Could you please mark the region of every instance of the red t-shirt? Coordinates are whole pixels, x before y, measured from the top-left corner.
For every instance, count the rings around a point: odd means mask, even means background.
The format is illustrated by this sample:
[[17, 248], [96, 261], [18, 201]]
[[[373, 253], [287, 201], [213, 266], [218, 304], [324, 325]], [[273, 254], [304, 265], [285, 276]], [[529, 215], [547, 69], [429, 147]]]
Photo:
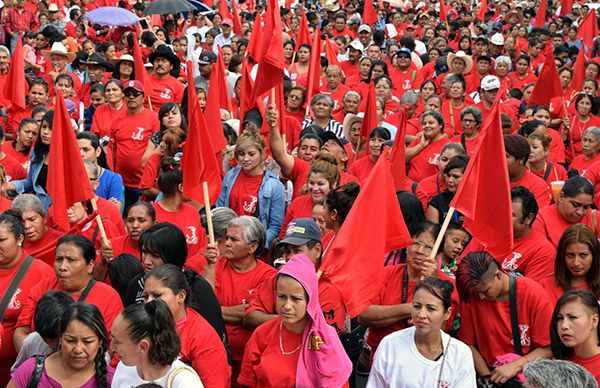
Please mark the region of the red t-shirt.
[[[399, 264], [385, 267], [385, 279], [381, 287], [379, 295], [371, 301], [371, 305], [383, 305], [388, 306], [402, 304], [403, 275], [407, 268], [407, 264]], [[383, 338], [391, 333], [408, 327], [407, 319], [402, 321], [398, 321], [386, 327], [378, 328], [369, 328], [369, 333], [367, 339], [367, 343], [373, 347], [377, 347]], [[452, 295], [452, 314], [446, 323], [447, 328], [451, 328], [459, 306], [459, 299], [456, 287], [455, 286]], [[409, 281], [407, 288], [406, 299], [406, 303], [411, 303], [415, 287], [419, 281]], [[455, 283], [453, 279], [440, 272], [438, 278]]]
[[571, 356], [569, 360], [578, 365], [583, 367], [592, 374], [598, 383], [600, 383], [600, 353], [593, 356], [584, 358], [574, 355]]
[[394, 89], [393, 93], [396, 97], [400, 98], [406, 91], [410, 90], [419, 89], [423, 81], [422, 76], [419, 71], [411, 67], [405, 71], [401, 71], [394, 66], [389, 69], [389, 74], [394, 86], [395, 91]]
[[[96, 232], [97, 223], [95, 218], [89, 222], [79, 231], [75, 233], [81, 235], [85, 237], [93, 243], [96, 250], [100, 250], [101, 246], [101, 235], [99, 229]], [[108, 239], [110, 239], [121, 235], [118, 229], [115, 225], [110, 219], [102, 217], [102, 222]]]
[[125, 253], [133, 255], [139, 259], [140, 259], [140, 251], [138, 243], [131, 239], [130, 235], [122, 235], [109, 240], [110, 241], [114, 257], [118, 256]]
[[[566, 291], [556, 284], [555, 278], [554, 276], [550, 276], [540, 280], [540, 285], [544, 288], [551, 303], [555, 305], [558, 300]], [[584, 284], [576, 287], [572, 287], [573, 290], [589, 290], [589, 286], [586, 284]]]
[[32, 242], [26, 239], [23, 244], [23, 249], [29, 254], [39, 260], [43, 261], [52, 267], [54, 266], [55, 256], [55, 247], [58, 239], [63, 236], [63, 233], [47, 226], [47, 231], [38, 241]]
[[462, 135], [463, 134], [455, 136], [449, 140], [451, 141], [449, 142], [455, 142], [461, 144], [465, 148], [466, 152], [466, 153], [469, 157], [473, 157], [480, 140], [480, 138], [479, 134], [474, 138], [470, 139], [464, 138], [464, 141]]
[[552, 129], [547, 129], [547, 133], [551, 136], [552, 139], [549, 146], [550, 150], [548, 157], [548, 160], [553, 162], [560, 163], [564, 163], [566, 159], [565, 154], [565, 150], [564, 143], [560, 134], [556, 131]]
[[291, 354], [282, 354], [280, 347], [280, 342], [286, 352], [291, 352], [301, 345], [303, 335], [299, 333], [294, 333], [287, 330], [279, 317], [263, 324], [257, 328], [249, 339], [246, 347], [241, 368], [241, 372], [238, 378], [239, 384], [250, 387], [294, 387], [296, 382], [296, 371], [300, 352], [296, 351]]
[[506, 272], [517, 272], [538, 282], [545, 277], [553, 275], [556, 250], [552, 244], [548, 241], [537, 231], [533, 230], [527, 236], [514, 240], [513, 252], [510, 257], [503, 258], [502, 267]]
[[540, 209], [550, 204], [552, 197], [551, 191], [550, 187], [546, 181], [532, 173], [528, 170], [526, 170], [524, 175], [517, 181], [511, 184], [511, 188], [522, 186], [528, 189], [534, 196]]
[[[484, 358], [488, 367], [492, 366], [497, 356], [515, 352], [512, 342], [512, 336], [509, 301], [498, 301], [480, 300], [475, 298], [467, 303], [463, 302], [460, 307], [461, 319], [461, 326], [458, 333], [459, 339], [468, 345], [475, 347]], [[524, 277], [516, 277], [517, 312], [523, 356], [537, 348], [550, 346], [550, 339], [548, 325], [551, 320], [553, 307], [542, 287], [534, 280]]]
[[97, 201], [98, 211], [102, 218], [107, 218], [111, 220], [116, 227], [120, 235], [126, 235], [126, 230], [122, 215], [117, 206], [111, 202], [99, 196], [96, 200]]
[[349, 170], [349, 173], [356, 177], [361, 185], [364, 184], [367, 178], [375, 166], [376, 163], [371, 160], [369, 156], [365, 156], [353, 162]]
[[580, 122], [577, 115], [573, 116], [570, 116], [570, 120], [571, 126], [568, 131], [569, 145], [567, 149], [567, 156], [569, 161], [573, 160], [577, 156], [582, 154], [582, 141], [585, 131], [590, 127], [595, 127], [600, 126], [600, 118], [594, 115], [590, 115], [590, 117], [588, 121], [584, 123]]
[[549, 186], [551, 181], [565, 181], [568, 179], [566, 170], [562, 165], [552, 162], [546, 162], [546, 170], [538, 171], [531, 171], [535, 175], [543, 179], [546, 174], [548, 174], [545, 181]]
[[180, 104], [182, 100], [185, 86], [174, 77], [170, 76], [168, 78], [159, 80], [153, 73], [149, 77], [149, 82], [152, 86], [152, 91], [146, 94], [145, 104], [147, 104], [149, 94], [152, 105], [152, 109], [157, 113], [162, 105], [168, 102], [175, 102]]
[[330, 96], [334, 102], [334, 106], [333, 113], [339, 112], [342, 108], [342, 100], [346, 92], [350, 90], [350, 88], [344, 84], [340, 84], [335, 91], [330, 91], [326, 84], [324, 88], [321, 88], [321, 94], [325, 94]]
[[142, 189], [157, 188], [157, 181], [159, 173], [161, 160], [163, 155], [159, 153], [153, 153], [148, 159], [146, 163], [143, 168], [143, 172], [141, 181], [139, 187]]
[[120, 119], [127, 114], [127, 107], [124, 102], [119, 109], [115, 110], [112, 109], [109, 104], [104, 104], [98, 107], [94, 113], [92, 123], [90, 130], [98, 135], [99, 139], [105, 136], [111, 136], [114, 125], [119, 123]]
[[27, 178], [27, 172], [22, 164], [21, 164], [10, 155], [6, 154], [4, 158], [0, 160], [0, 164], [3, 166], [6, 171], [6, 180], [9, 182], [13, 180], [19, 180]]
[[[277, 273], [274, 268], [259, 260], [253, 269], [245, 273], [239, 273], [235, 271], [229, 261], [224, 258], [220, 258], [216, 264], [215, 273], [215, 293], [219, 301], [222, 306], [234, 306], [246, 303], [252, 298], [253, 293], [257, 290], [259, 285]], [[226, 324], [226, 328], [234, 362], [235, 361], [241, 361], [245, 346], [252, 333], [251, 331], [240, 325]]]
[[192, 309], [186, 308], [186, 317], [176, 322], [177, 331], [181, 341], [181, 352], [180, 360], [185, 363], [191, 364], [192, 368], [197, 372], [203, 384], [207, 387], [225, 388], [230, 386], [231, 373], [231, 369], [228, 364], [227, 355], [223, 343], [213, 327], [198, 313]]
[[146, 148], [151, 135], [159, 130], [159, 122], [157, 113], [144, 108], [140, 113], [133, 115], [126, 114], [121, 117], [119, 121], [114, 123], [114, 127], [111, 134], [111, 141], [116, 145], [115, 168], [115, 172], [122, 176], [124, 187], [130, 187], [137, 188], [141, 180], [143, 172], [142, 165], [142, 157]]
[[[411, 160], [409, 164], [408, 178], [416, 182], [418, 182], [424, 178], [438, 173], [439, 171], [438, 163], [441, 152], [441, 148], [450, 141], [447, 137], [442, 137], [437, 141], [430, 143], [425, 147], [415, 156]], [[409, 147], [417, 145], [420, 140], [416, 138]]]
[[8, 111], [8, 115], [6, 123], [5, 133], [10, 134], [15, 134], [22, 120], [26, 118], [31, 118], [31, 107], [28, 105], [23, 109], [13, 106], [6, 111]]
[[594, 163], [587, 169], [580, 174], [585, 177], [593, 184], [595, 188], [594, 203], [598, 209], [600, 206], [600, 184], [598, 184], [600, 181], [600, 161]]
[[[582, 154], [575, 157], [569, 166], [570, 169], [576, 169], [581, 175], [585, 174], [586, 170], [590, 168], [596, 162], [600, 161], [600, 154], [598, 154], [592, 158], [588, 160], [585, 159], [585, 155]], [[565, 180], [567, 179], [562, 179]]]
[[[104, 283], [97, 281], [91, 289], [85, 300], [85, 302], [95, 305], [101, 313], [104, 319], [106, 327], [110, 334], [113, 322], [118, 315], [123, 309], [123, 305], [120, 297], [116, 290]], [[16, 327], [28, 327], [34, 330], [33, 319], [36, 305], [40, 298], [49, 290], [60, 290], [62, 289], [55, 275], [48, 277], [32, 287], [31, 291], [25, 302], [21, 313], [17, 321]], [[74, 300], [78, 300], [80, 294], [71, 294]]]
[[529, 72], [522, 78], [519, 77], [516, 72], [511, 72], [507, 76], [511, 83], [513, 88], [517, 88], [523, 90], [525, 86], [531, 83], [536, 83], [537, 81], [537, 77], [531, 72]]
[[359, 70], [358, 63], [354, 64], [347, 60], [348, 61], [343, 61], [338, 64], [346, 76], [347, 77], [352, 76], [350, 75], [355, 75], [359, 74]]
[[[540, 232], [556, 247], [563, 233], [569, 226], [573, 225], [564, 219], [558, 210], [557, 203], [540, 209], [532, 228]], [[591, 216], [592, 212], [590, 209], [582, 218], [578, 223], [589, 226], [593, 230], [595, 230]], [[598, 237], [598, 232], [595, 233]]]
[[0, 195], [0, 213], [4, 212], [10, 209], [12, 205], [12, 201]]
[[[45, 279], [55, 277], [53, 269], [49, 266], [41, 261], [35, 260], [17, 289], [7, 308], [4, 318], [1, 324], [4, 333], [1, 338], [0, 347], [0, 384], [7, 384], [10, 379], [10, 368], [14, 362], [17, 356], [13, 342], [13, 336], [17, 321], [21, 317], [24, 306], [33, 288], [39, 283]], [[19, 267], [26, 256], [24, 254], [22, 258], [15, 266], [9, 269], [0, 269], [0, 295], [4, 295], [7, 290]]]
[[298, 197], [293, 200], [288, 208], [287, 208], [280, 233], [279, 238], [282, 239], [285, 237], [287, 226], [292, 219], [301, 218], [312, 217], [312, 210], [314, 206], [314, 202], [312, 198], [309, 194], [305, 194]]
[[[334, 286], [324, 274], [318, 280], [319, 303], [328, 324], [336, 329], [339, 333], [344, 326], [346, 314], [341, 294], [338, 289]], [[268, 314], [277, 314], [276, 307], [276, 289], [277, 273], [261, 283], [251, 299], [249, 305], [246, 309], [246, 315], [253, 311], [259, 311]]]
[[206, 247], [206, 232], [201, 223], [199, 213], [195, 207], [187, 203], [181, 203], [180, 209], [176, 212], [167, 211], [160, 205], [160, 201], [152, 204], [153, 208], [155, 209], [157, 222], [169, 222], [179, 227], [185, 235], [188, 248], [188, 258]]
[[23, 166], [25, 169], [28, 164], [29, 158], [30, 150], [23, 152], [18, 151], [15, 149], [13, 144], [17, 142], [15, 141], [8, 143], [6, 141], [2, 147], [2, 151], [6, 153], [9, 157], [10, 156]]
[[258, 203], [258, 195], [261, 184], [262, 183], [263, 175], [249, 176], [245, 171], [241, 170], [231, 190], [229, 200], [230, 208], [235, 211], [238, 216], [246, 215], [250, 216], [254, 216]]
[[415, 191], [415, 195], [419, 198], [423, 206], [424, 211], [426, 211], [429, 203], [434, 196], [441, 193], [446, 190], [446, 183], [439, 178], [439, 173], [436, 173], [425, 178], [418, 182], [417, 187]]

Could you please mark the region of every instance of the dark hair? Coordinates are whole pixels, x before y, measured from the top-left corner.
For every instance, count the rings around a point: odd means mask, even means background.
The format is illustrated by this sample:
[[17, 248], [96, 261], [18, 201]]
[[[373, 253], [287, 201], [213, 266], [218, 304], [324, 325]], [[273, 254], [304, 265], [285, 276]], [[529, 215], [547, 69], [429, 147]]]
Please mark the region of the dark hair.
[[98, 156], [97, 161], [98, 165], [104, 168], [108, 168], [108, 164], [106, 158], [106, 154], [100, 144], [100, 142], [97, 134], [87, 131], [78, 132], [76, 136], [77, 140], [89, 140], [91, 145], [94, 150], [100, 149], [101, 151], [100, 155]]
[[152, 277], [160, 281], [164, 287], [169, 288], [175, 295], [183, 291], [185, 292], [185, 296], [184, 303], [186, 307], [188, 306], [192, 297], [192, 293], [190, 285], [187, 280], [186, 277], [181, 268], [171, 264], [167, 264], [160, 266], [153, 269], [146, 274], [144, 278], [146, 280]]
[[165, 197], [174, 195], [178, 190], [179, 185], [183, 183], [183, 177], [182, 172], [179, 168], [180, 164], [175, 158], [168, 156], [164, 156], [161, 160], [161, 171], [158, 177], [157, 184], [158, 187]]
[[588, 179], [584, 177], [578, 175], [568, 179], [565, 183], [561, 191], [565, 197], [572, 198], [580, 194], [586, 194], [594, 197], [594, 187]]
[[107, 376], [107, 368], [105, 354], [109, 347], [109, 338], [102, 314], [95, 305], [83, 302], [76, 302], [66, 308], [61, 320], [60, 332], [62, 336], [71, 322], [75, 320], [84, 324], [94, 331], [100, 342], [100, 347], [94, 359], [95, 365], [95, 378], [97, 387], [102, 388], [108, 387]]
[[175, 102], [167, 102], [160, 107], [158, 114], [159, 121], [160, 127], [160, 131], [161, 135], [166, 129], [162, 123], [162, 119], [170, 112], [174, 110], [179, 110], [181, 118], [181, 123], [180, 127], [187, 135], [188, 129], [188, 125], [180, 105]]
[[165, 264], [173, 264], [182, 268], [187, 257], [188, 251], [185, 235], [178, 226], [165, 222], [161, 222], [153, 225], [141, 234], [139, 242], [140, 252], [148, 252], [158, 256], [163, 260]]
[[[556, 303], [552, 316], [550, 328], [550, 338], [551, 342], [550, 346], [553, 354], [556, 359], [561, 359], [566, 360], [570, 359], [574, 352], [573, 348], [567, 347], [563, 342], [558, 331], [558, 317], [560, 310], [565, 304], [576, 301], [581, 303], [594, 314], [596, 314], [600, 317], [600, 306], [598, 302], [598, 298], [589, 290], [570, 290], [561, 296]], [[596, 333], [599, 339], [600, 337], [600, 325], [598, 325], [596, 329]], [[600, 346], [600, 343], [595, 344]]]
[[374, 139], [372, 138], [378, 137], [387, 141], [391, 139], [391, 135], [388, 129], [387, 129], [383, 127], [376, 127], [371, 130], [369, 137], [369, 139]]
[[148, 356], [151, 363], [162, 365], [170, 365], [176, 360], [180, 352], [181, 346], [181, 342], [176, 330], [172, 315], [166, 303], [161, 300], [154, 300], [145, 304], [132, 304], [125, 308], [121, 314], [123, 319], [128, 322], [127, 331], [133, 342], [138, 343], [144, 339], [148, 339], [150, 343]]
[[490, 279], [497, 269], [501, 269], [499, 262], [490, 254], [484, 251], [478, 251], [467, 253], [461, 261], [455, 274], [457, 288], [461, 301], [468, 302], [473, 296], [472, 288], [482, 281]]
[[470, 159], [467, 155], [462, 155], [458, 154], [460, 155], [456, 155], [450, 159], [447, 165], [444, 170], [444, 174], [448, 174], [451, 170], [455, 169], [459, 169], [464, 173], [467, 167], [468, 163]]
[[45, 340], [56, 339], [60, 338], [60, 325], [62, 317], [68, 307], [75, 303], [75, 302], [71, 296], [65, 292], [60, 290], [50, 290], [43, 295], [38, 301], [35, 308], [34, 319], [33, 320], [36, 332]]
[[450, 281], [432, 277], [427, 277], [422, 280], [416, 285], [414, 290], [413, 295], [421, 289], [423, 289], [428, 292], [432, 295], [441, 300], [445, 311], [446, 311], [451, 307], [452, 301], [452, 293], [454, 289], [453, 285]]
[[545, 124], [539, 120], [535, 119], [525, 121], [521, 126], [518, 131], [518, 134], [524, 137], [528, 137], [535, 132], [535, 131], [539, 126], [544, 125], [545, 127]]
[[425, 221], [425, 217], [422, 204], [416, 195], [408, 191], [397, 191], [396, 196], [400, 205], [401, 211], [409, 233], [412, 235], [423, 221]]
[[21, 236], [25, 237], [25, 229], [23, 220], [21, 212], [17, 210], [10, 209], [0, 214], [0, 225], [4, 225], [7, 229], [13, 235], [16, 240]]
[[523, 136], [516, 134], [512, 135], [505, 135], [504, 138], [505, 152], [514, 157], [516, 160], [526, 162], [530, 154], [531, 150], [530, 146], [526, 139]]
[[47, 82], [42, 78], [36, 78], [30, 83], [29, 90], [34, 87], [32, 86], [42, 86], [47, 94], [49, 91], [49, 86]]
[[153, 223], [156, 221], [156, 212], [154, 208], [150, 203], [141, 201], [138, 201], [128, 206], [125, 211], [125, 219], [126, 219], [129, 212], [132, 208], [137, 207], [143, 207], [146, 211], [150, 217]]
[[344, 222], [350, 210], [360, 191], [360, 186], [355, 182], [351, 182], [338, 187], [328, 193], [326, 201], [326, 204], [329, 210], [336, 210], [339, 220], [340, 225]]
[[72, 244], [79, 248], [83, 257], [85, 258], [86, 264], [90, 264], [96, 257], [96, 251], [94, 246], [91, 241], [81, 235], [71, 234], [69, 235], [65, 235], [58, 239], [56, 246], [56, 248], [63, 244]]
[[[43, 143], [42, 140], [42, 136], [38, 136], [34, 145], [34, 149], [33, 151], [35, 155], [35, 159], [32, 160], [35, 162], [41, 162], [49, 151], [50, 146]], [[54, 116], [54, 110], [48, 110], [44, 115], [42, 119], [42, 126], [45, 122], [51, 128], [52, 128]], [[41, 126], [40, 129], [41, 131]]]
[[130, 281], [137, 276], [144, 273], [144, 269], [140, 261], [135, 255], [124, 253], [119, 255], [109, 262], [108, 275], [112, 287], [117, 291], [121, 298], [123, 301], [127, 292]]
[[590, 268], [585, 277], [587, 285], [597, 298], [600, 297], [600, 244], [597, 239], [593, 230], [587, 226], [582, 224], [576, 224], [568, 227], [563, 233], [558, 243], [556, 252], [555, 267], [555, 284], [563, 290], [568, 292], [572, 287], [572, 275], [565, 262], [567, 248], [572, 245], [578, 243], [587, 245], [591, 253], [592, 261]]
[[532, 225], [539, 211], [539, 207], [536, 200], [534, 195], [525, 187], [521, 186], [517, 186], [511, 189], [511, 202], [520, 202], [522, 206], [522, 217], [521, 221], [525, 220], [529, 214], [533, 214], [533, 217], [529, 225]]
[[[34, 117], [39, 113], [43, 113], [45, 114], [48, 110], [46, 106], [42, 104], [37, 104], [31, 111], [31, 118], [29, 119], [27, 120], [33, 120], [37, 127], [38, 123], [32, 118]], [[22, 120], [21, 125], [23, 122]]]
[[57, 76], [54, 81], [54, 85], [55, 85], [62, 79], [67, 80], [71, 85], [69, 86], [73, 87], [74, 85], [74, 81], [72, 76], [66, 73], [62, 73]]

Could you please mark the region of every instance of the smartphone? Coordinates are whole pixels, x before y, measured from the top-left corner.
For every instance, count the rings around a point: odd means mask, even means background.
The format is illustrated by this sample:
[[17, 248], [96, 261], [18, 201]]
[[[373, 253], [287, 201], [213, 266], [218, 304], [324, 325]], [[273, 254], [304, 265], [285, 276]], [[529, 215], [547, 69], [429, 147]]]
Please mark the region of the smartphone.
[[139, 23], [143, 30], [148, 30], [149, 28], [149, 26], [147, 20], [145, 18], [141, 18], [140, 20], [139, 18]]

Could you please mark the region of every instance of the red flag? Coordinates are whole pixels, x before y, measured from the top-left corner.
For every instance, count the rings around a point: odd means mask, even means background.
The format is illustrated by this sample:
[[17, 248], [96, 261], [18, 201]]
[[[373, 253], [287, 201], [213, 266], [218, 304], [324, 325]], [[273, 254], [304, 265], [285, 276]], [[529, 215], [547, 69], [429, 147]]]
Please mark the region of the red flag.
[[482, 136], [480, 143], [474, 155], [471, 159], [456, 193], [450, 205], [464, 215], [464, 227], [485, 246], [487, 251], [496, 257], [506, 257], [513, 251], [513, 235], [510, 187], [500, 114], [500, 98], [498, 98], [485, 122], [481, 132]]
[[[183, 171], [183, 191], [184, 195], [199, 203], [204, 203], [204, 199], [202, 187], [203, 181], [208, 183], [209, 196], [211, 205], [215, 203], [219, 195], [221, 188], [221, 181], [220, 168], [213, 148], [211, 143], [209, 130], [204, 115], [201, 110], [198, 101], [195, 88], [188, 88], [188, 115], [189, 119], [188, 126], [188, 132], [181, 163]], [[194, 85], [192, 61], [188, 61], [187, 69], [188, 85]]]
[[378, 22], [378, 18], [377, 11], [374, 6], [373, 1], [374, 0], [365, 0], [363, 10], [362, 19], [362, 23], [368, 25], [372, 25]]
[[208, 122], [217, 124], [211, 134], [212, 146], [217, 153], [222, 151], [227, 146], [227, 141], [224, 135], [221, 125], [221, 118], [220, 109], [222, 108], [232, 112], [231, 102], [227, 87], [227, 83], [222, 55], [220, 47], [216, 63], [212, 65], [212, 70], [206, 104], [204, 114]]
[[227, 0], [220, 0], [218, 10], [219, 8], [219, 13], [222, 17], [224, 19], [226, 18], [233, 19], [233, 16], [230, 9], [229, 10], [229, 5], [227, 4]]
[[239, 7], [235, 0], [231, 0], [232, 2], [233, 25], [233, 33], [237, 35], [242, 35], [242, 24], [240, 18], [240, 12]]
[[480, 21], [483, 21], [484, 19], [485, 13], [487, 12], [487, 8], [488, 4], [487, 5], [487, 0], [482, 0], [480, 4], [480, 8], [477, 17]]
[[536, 18], [535, 27], [540, 28], [542, 28], [546, 22], [547, 18], [547, 0], [541, 0], [538, 7], [536, 14]]
[[561, 83], [550, 43], [549, 44], [545, 61], [540, 72], [540, 73], [529, 100], [529, 105], [538, 104], [548, 108], [551, 98], [563, 96], [563, 91]]
[[22, 109], [26, 109], [26, 101], [27, 87], [24, 69], [24, 58], [21, 35], [19, 33], [14, 51], [11, 58], [9, 71], [1, 94], [0, 105], [4, 105], [6, 108], [15, 107]]
[[[240, 89], [239, 116], [240, 122], [243, 122], [245, 116], [248, 111], [251, 110], [255, 103], [255, 101], [251, 100], [253, 86], [254, 84], [251, 75], [251, 66], [247, 62], [245, 57], [242, 63], [242, 71]], [[240, 132], [243, 130], [240, 126]]]
[[149, 79], [144, 63], [142, 54], [137, 37], [136, 33], [134, 31], [133, 40], [133, 47], [132, 47], [134, 62], [134, 67], [135, 79], [140, 81], [144, 86], [145, 92], [147, 96], [149, 95], [152, 90], [152, 86]]
[[[384, 277], [384, 257], [387, 252], [399, 249], [412, 243], [412, 240], [405, 224], [396, 195], [389, 160], [381, 156], [367, 179], [330, 249], [324, 258], [320, 269], [341, 292], [347, 311], [351, 317], [355, 317], [365, 310], [379, 293]], [[377, 212], [372, 210], [377, 203]], [[368, 235], [368, 243], [364, 240]]]
[[259, 65], [253, 90], [253, 101], [279, 83], [283, 83], [284, 71], [285, 67], [283, 51], [282, 24], [277, 0], [268, 0], [265, 26], [262, 32], [262, 54], [258, 64]]
[[398, 129], [389, 157], [391, 168], [396, 190], [405, 190], [407, 182], [406, 169], [406, 157], [405, 142], [406, 128], [408, 116], [405, 108], [400, 111], [400, 116]]
[[257, 13], [254, 24], [254, 26], [247, 49], [248, 54], [257, 64], [260, 60], [262, 55], [262, 41], [263, 33], [262, 18], [260, 13]]
[[580, 49], [577, 56], [574, 66], [573, 71], [573, 77], [570, 84], [570, 88], [572, 93], [577, 93], [581, 91], [586, 78], [585, 71], [585, 64], [586, 60], [584, 50]]
[[79, 148], [61, 90], [56, 92], [56, 103], [52, 129], [51, 142], [49, 153], [47, 185], [47, 191], [52, 201], [54, 222], [64, 230], [68, 230], [70, 227], [67, 216], [67, 209], [76, 203], [85, 201], [94, 197], [94, 196]]
[[583, 40], [586, 46], [586, 52], [592, 49], [594, 39], [598, 34], [598, 30], [596, 13], [594, 10], [590, 10], [587, 15], [580, 24], [577, 33], [577, 37]]
[[559, 17], [560, 16], [565, 16], [571, 13], [572, 12], [573, 4], [573, 0], [562, 0], [561, 3], [561, 9]]
[[303, 11], [302, 17], [300, 19], [300, 24], [298, 32], [296, 39], [296, 52], [300, 46], [300, 45], [305, 44], [310, 44], [310, 40], [311, 42], [309, 31], [308, 24], [306, 16], [306, 11]]
[[446, 10], [445, 1], [444, 0], [440, 0], [439, 9], [439, 17], [440, 21], [445, 22], [447, 22], [447, 14]]
[[313, 96], [320, 93], [320, 72], [321, 68], [320, 64], [321, 50], [321, 36], [320, 29], [317, 27], [314, 34], [311, 49], [310, 60], [307, 84], [307, 90], [306, 101], [310, 102]]
[[364, 118], [361, 125], [360, 134], [360, 149], [364, 143], [366, 152], [361, 153], [363, 157], [370, 154], [370, 150], [367, 143], [370, 135], [371, 131], [378, 126], [378, 121], [376, 103], [376, 95], [374, 87], [374, 81], [371, 81], [370, 83], [365, 105], [365, 111]]
[[326, 58], [327, 56], [329, 66], [334, 65], [335, 65], [339, 66], [339, 62], [336, 47], [332, 46], [335, 45], [328, 39], [325, 40]]

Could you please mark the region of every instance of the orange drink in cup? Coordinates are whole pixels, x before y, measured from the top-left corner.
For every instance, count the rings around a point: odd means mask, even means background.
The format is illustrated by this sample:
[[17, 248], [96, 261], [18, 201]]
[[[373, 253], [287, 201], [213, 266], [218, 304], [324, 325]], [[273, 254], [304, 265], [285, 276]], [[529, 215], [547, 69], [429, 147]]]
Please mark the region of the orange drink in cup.
[[557, 203], [562, 189], [564, 186], [565, 182], [563, 181], [552, 181], [551, 184], [552, 194], [554, 202]]

